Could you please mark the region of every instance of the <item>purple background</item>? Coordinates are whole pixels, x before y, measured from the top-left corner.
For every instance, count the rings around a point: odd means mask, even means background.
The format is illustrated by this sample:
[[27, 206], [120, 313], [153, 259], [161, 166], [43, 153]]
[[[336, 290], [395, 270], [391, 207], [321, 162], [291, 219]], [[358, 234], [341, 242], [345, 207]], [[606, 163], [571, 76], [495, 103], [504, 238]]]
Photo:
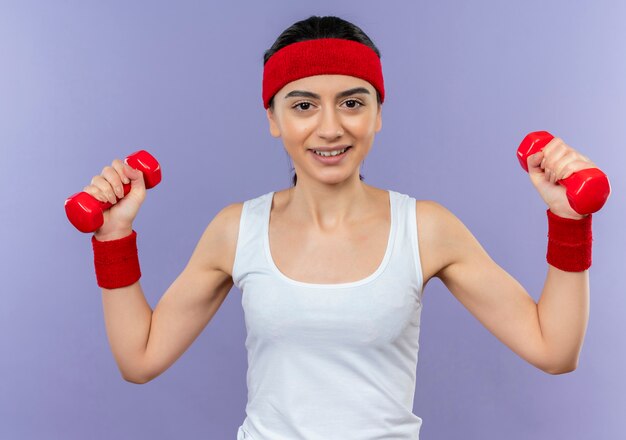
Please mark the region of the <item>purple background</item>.
[[144, 291], [152, 308], [185, 266], [206, 225], [222, 207], [290, 186], [289, 161], [280, 141], [270, 136], [261, 100], [262, 54], [285, 27], [311, 15], [338, 15], [364, 28], [381, 50], [387, 91], [382, 128], [361, 171], [367, 183], [442, 203], [467, 225], [491, 256], [538, 300], [546, 276], [546, 206], [515, 158], [515, 150], [527, 131], [549, 130], [586, 155], [610, 176], [614, 192], [601, 213], [595, 213], [590, 322], [577, 371], [553, 377], [526, 363], [495, 338], [436, 279], [426, 288], [414, 412], [423, 419], [422, 439], [623, 439], [623, 418], [626, 413], [625, 296], [624, 181], [626, 133], [626, 5], [620, 1], [463, 2], [294, 1], [232, 2], [59, 2], [3, 1], [0, 6], [0, 280], [0, 439], [233, 439], [245, 415], [247, 366], [241, 293], [235, 286], [212, 321], [186, 353], [165, 373], [142, 387], [122, 380], [109, 348], [104, 325], [100, 290], [95, 283], [90, 236], [75, 231], [64, 216], [64, 198], [80, 190], [108, 163], [145, 147], [161, 162], [165, 179], [148, 196], [136, 221]]

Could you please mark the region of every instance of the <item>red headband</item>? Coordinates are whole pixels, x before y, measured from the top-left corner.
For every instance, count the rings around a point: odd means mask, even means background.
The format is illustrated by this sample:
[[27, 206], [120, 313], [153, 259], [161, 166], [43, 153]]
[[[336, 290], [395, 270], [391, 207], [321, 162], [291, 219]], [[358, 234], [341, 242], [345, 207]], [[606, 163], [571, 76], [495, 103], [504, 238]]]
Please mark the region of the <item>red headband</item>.
[[269, 108], [269, 101], [278, 91], [288, 83], [304, 77], [325, 74], [339, 74], [357, 77], [369, 82], [378, 90], [382, 101], [384, 101], [384, 87], [381, 62], [374, 50], [364, 44], [355, 41], [335, 38], [324, 38], [303, 41], [290, 44], [280, 49], [265, 63], [263, 75], [263, 101], [265, 109]]

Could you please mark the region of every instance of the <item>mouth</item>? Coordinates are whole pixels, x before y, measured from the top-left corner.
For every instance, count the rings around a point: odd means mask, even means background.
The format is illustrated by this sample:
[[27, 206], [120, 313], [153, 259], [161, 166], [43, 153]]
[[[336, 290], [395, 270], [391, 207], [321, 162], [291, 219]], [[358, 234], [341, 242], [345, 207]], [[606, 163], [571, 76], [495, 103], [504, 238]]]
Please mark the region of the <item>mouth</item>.
[[316, 155], [322, 157], [334, 157], [339, 156], [345, 154], [345, 152], [352, 148], [352, 146], [348, 146], [341, 149], [328, 149], [330, 150], [313, 149], [309, 150], [311, 151]]
[[342, 149], [338, 149], [327, 151], [322, 151], [314, 149], [310, 150], [313, 159], [317, 162], [324, 165], [339, 165], [343, 163], [343, 159], [347, 156], [352, 147], [348, 146]]

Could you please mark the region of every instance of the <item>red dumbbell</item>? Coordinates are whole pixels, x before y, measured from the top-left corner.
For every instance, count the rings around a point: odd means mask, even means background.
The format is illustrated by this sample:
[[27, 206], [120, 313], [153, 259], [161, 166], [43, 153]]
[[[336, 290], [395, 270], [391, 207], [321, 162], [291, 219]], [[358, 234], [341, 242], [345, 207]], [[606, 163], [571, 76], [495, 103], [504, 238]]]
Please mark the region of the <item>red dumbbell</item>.
[[[600, 210], [605, 203], [609, 196], [611, 191], [610, 184], [607, 176], [599, 168], [584, 169], [572, 174], [568, 177], [557, 182], [566, 188], [566, 193], [570, 206], [578, 213], [582, 215], [589, 214]], [[517, 150], [517, 155], [522, 168], [528, 173], [527, 157], [540, 151], [555, 137], [546, 131], [530, 132], [523, 140]]]
[[[96, 199], [89, 194], [83, 191], [75, 194], [66, 199], [65, 204], [65, 210], [69, 220], [79, 231], [87, 233], [95, 231], [101, 227], [104, 221], [103, 212], [113, 205], [109, 202], [103, 202]], [[125, 162], [129, 166], [142, 172], [147, 190], [159, 184], [162, 178], [160, 165], [156, 159], [145, 150], [140, 150], [126, 157]], [[131, 183], [123, 184], [123, 192], [125, 196], [131, 191]]]

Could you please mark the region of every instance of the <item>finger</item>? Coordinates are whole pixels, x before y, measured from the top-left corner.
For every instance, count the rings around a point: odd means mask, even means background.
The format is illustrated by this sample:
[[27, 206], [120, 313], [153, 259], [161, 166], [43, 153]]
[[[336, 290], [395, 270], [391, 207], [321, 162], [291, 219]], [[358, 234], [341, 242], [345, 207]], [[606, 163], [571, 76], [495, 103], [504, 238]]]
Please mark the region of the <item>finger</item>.
[[564, 167], [563, 172], [563, 177], [560, 179], [565, 179], [569, 177], [574, 173], [578, 172], [582, 170], [596, 167], [593, 164], [583, 160], [575, 160], [570, 162]]
[[528, 156], [527, 160], [527, 164], [530, 175], [538, 172], [542, 172], [541, 168], [539, 166], [542, 161], [544, 156], [542, 151], [540, 151], [536, 153]]
[[[559, 169], [560, 165], [564, 158], [571, 150], [565, 146], [561, 145], [556, 147], [556, 149], [552, 151], [552, 156], [547, 160], [545, 164], [546, 178], [554, 183], [557, 181], [558, 174], [557, 170]], [[567, 161], [567, 159], [564, 160]]]
[[556, 178], [556, 180], [560, 180], [564, 178], [564, 171], [569, 164], [578, 160], [580, 156], [573, 150], [569, 150], [561, 157], [559, 161], [555, 164], [554, 171]]
[[109, 182], [114, 192], [114, 196], [118, 198], [122, 198], [124, 196], [121, 177], [115, 169], [111, 166], [108, 166], [103, 169], [102, 174], [105, 179]]
[[[116, 203], [117, 200], [112, 187], [108, 180], [102, 175], [98, 175], [93, 177], [91, 184], [97, 187], [102, 193], [106, 197], [106, 201], [112, 203]], [[105, 172], [103, 169], [103, 173]]]
[[87, 186], [82, 190], [89, 194], [95, 199], [103, 203], [108, 203], [111, 201], [104, 191], [97, 186], [92, 184]]
[[580, 153], [578, 153], [580, 159], [581, 159], [585, 161], [591, 166], [588, 167], [593, 168], [597, 168], [597, 165], [586, 156]]
[[556, 172], [553, 169], [551, 172], [550, 179], [551, 183], [556, 184], [557, 182], [558, 181]]
[[125, 175], [128, 179], [136, 180], [140, 177], [142, 177], [138, 175], [142, 173], [132, 167], [125, 162], [123, 163], [124, 167], [124, 171]]
[[561, 180], [565, 179], [569, 177], [576, 171], [576, 167], [574, 166], [572, 162], [570, 162], [564, 166], [562, 171], [562, 175], [559, 180]]
[[128, 171], [127, 175], [130, 177], [133, 191], [139, 196], [145, 195], [146, 186], [146, 182], [144, 181], [145, 177], [143, 173], [139, 170], [127, 165], [128, 167]]
[[115, 159], [112, 163], [112, 167], [116, 170], [123, 184], [131, 183], [130, 182], [130, 181], [126, 174], [124, 170], [125, 163], [119, 159]]
[[109, 201], [109, 199], [99, 187], [93, 184], [91, 184], [83, 188], [83, 191], [89, 194], [94, 198], [99, 201], [105, 203]]
[[542, 162], [542, 168], [549, 169], [553, 171], [557, 168], [558, 161], [567, 153], [572, 150], [563, 143], [557, 143], [544, 155], [544, 159]]
[[544, 159], [540, 165], [542, 169], [545, 168], [545, 163], [550, 157], [554, 149], [558, 147], [558, 146], [562, 144], [562, 140], [557, 137], [555, 137], [547, 143], [542, 150], [542, 151], [544, 155]]

